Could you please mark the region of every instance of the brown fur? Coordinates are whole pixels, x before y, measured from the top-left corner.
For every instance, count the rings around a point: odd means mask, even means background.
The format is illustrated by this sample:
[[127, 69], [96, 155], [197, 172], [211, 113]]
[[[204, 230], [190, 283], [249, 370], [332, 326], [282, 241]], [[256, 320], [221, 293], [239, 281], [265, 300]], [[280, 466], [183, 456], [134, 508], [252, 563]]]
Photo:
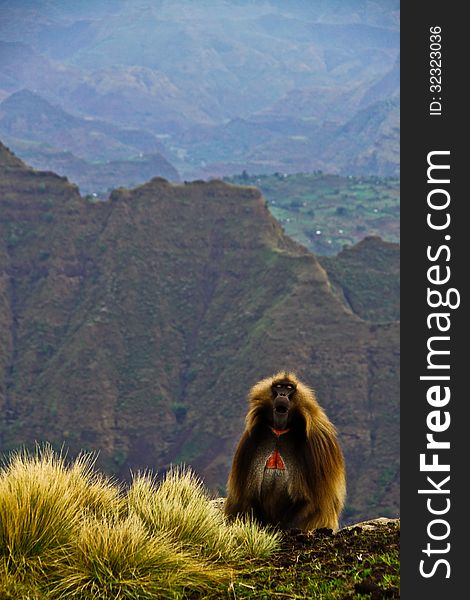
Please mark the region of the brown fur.
[[[228, 481], [228, 496], [225, 508], [226, 514], [231, 517], [239, 515], [250, 514], [262, 522], [278, 525], [285, 528], [294, 527], [306, 530], [325, 527], [336, 531], [345, 496], [345, 469], [343, 456], [336, 437], [336, 430], [318, 403], [313, 391], [297, 379], [293, 373], [281, 372], [255, 383], [249, 394], [249, 410], [246, 417], [246, 427], [236, 451]], [[291, 458], [289, 470], [282, 492], [262, 493], [267, 444], [271, 443], [272, 432], [270, 428], [273, 402], [271, 387], [274, 381], [287, 380], [297, 385], [289, 411], [290, 429], [283, 439], [285, 451]], [[271, 507], [277, 503], [278, 513]], [[278, 514], [273, 520], [272, 514]]]

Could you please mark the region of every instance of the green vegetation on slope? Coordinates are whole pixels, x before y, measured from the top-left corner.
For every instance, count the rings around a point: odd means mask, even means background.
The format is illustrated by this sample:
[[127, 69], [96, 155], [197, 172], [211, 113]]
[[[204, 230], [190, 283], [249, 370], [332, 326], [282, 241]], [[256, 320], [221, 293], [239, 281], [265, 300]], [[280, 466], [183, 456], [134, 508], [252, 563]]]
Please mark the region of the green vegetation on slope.
[[328, 530], [319, 530], [309, 533], [295, 531], [285, 532], [282, 538], [280, 550], [251, 574], [243, 575], [234, 582], [234, 598], [255, 598], [269, 600], [274, 597], [286, 600], [298, 599], [333, 600], [370, 600], [387, 598], [398, 599], [400, 595], [399, 587], [400, 577], [399, 546], [400, 524], [396, 521], [344, 528], [334, 535]]
[[398, 240], [399, 232], [399, 180], [390, 178], [366, 177], [343, 177], [319, 173], [290, 175], [250, 176], [245, 173], [227, 180], [246, 185], [256, 185], [266, 197], [271, 213], [282, 222], [288, 235], [314, 252], [340, 296], [356, 315], [370, 321], [391, 321], [400, 319], [400, 256]]
[[344, 245], [352, 245], [360, 241], [367, 235], [376, 235], [389, 242], [399, 242], [399, 182], [398, 178], [361, 177], [330, 175], [318, 172], [312, 173], [261, 175], [244, 174], [228, 178], [225, 181], [242, 185], [253, 185], [260, 189], [267, 201], [270, 210], [283, 226], [287, 234], [318, 255], [334, 255], [341, 251]]
[[400, 316], [400, 248], [398, 244], [384, 242], [381, 238], [369, 236], [354, 246], [346, 248], [335, 257], [324, 256], [318, 258], [320, 263], [326, 270], [331, 281], [338, 289], [345, 300], [354, 312], [364, 319], [372, 321], [390, 321], [399, 320]]

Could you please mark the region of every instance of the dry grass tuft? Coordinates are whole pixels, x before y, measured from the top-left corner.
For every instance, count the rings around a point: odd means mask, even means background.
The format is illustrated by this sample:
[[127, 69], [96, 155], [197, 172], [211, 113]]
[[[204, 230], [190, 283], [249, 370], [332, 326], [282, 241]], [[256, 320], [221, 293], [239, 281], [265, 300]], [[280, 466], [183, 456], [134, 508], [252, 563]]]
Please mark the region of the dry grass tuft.
[[65, 563], [57, 564], [57, 582], [52, 588], [53, 597], [61, 598], [102, 599], [115, 598], [138, 599], [175, 597], [183, 593], [185, 589], [200, 590], [219, 585], [227, 579], [227, 573], [208, 564], [197, 560], [181, 550], [168, 533], [161, 533], [151, 536], [137, 515], [133, 514], [123, 519], [116, 516], [99, 520], [95, 517], [87, 517], [83, 523], [78, 537], [72, 547]]
[[221, 510], [212, 503], [199, 478], [187, 468], [175, 467], [168, 472], [164, 480], [158, 484], [150, 474], [140, 474], [135, 477], [128, 494], [129, 510], [136, 513], [152, 532], [169, 531], [183, 546], [212, 559], [228, 562], [238, 559], [249, 559], [264, 558], [279, 546], [279, 534], [265, 529], [252, 520], [237, 520], [232, 523], [227, 523]]
[[94, 456], [82, 455], [68, 465], [63, 456], [46, 446], [33, 453], [22, 452], [14, 453], [0, 471], [0, 598], [34, 600], [75, 598], [83, 600], [179, 598], [193, 592], [208, 594], [218, 593], [233, 580], [234, 575], [245, 568], [249, 559], [266, 557], [279, 546], [279, 535], [250, 521], [227, 523], [221, 510], [213, 505], [201, 481], [187, 468], [173, 468], [159, 484], [151, 474], [137, 474], [126, 495], [117, 483], [94, 471]]

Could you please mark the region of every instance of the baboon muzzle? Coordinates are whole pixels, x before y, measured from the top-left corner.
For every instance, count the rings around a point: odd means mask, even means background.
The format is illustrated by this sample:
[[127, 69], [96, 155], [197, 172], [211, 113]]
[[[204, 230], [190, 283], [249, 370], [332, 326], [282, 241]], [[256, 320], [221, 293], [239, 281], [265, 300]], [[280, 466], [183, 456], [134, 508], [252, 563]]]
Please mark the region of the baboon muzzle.
[[274, 403], [274, 408], [275, 412], [282, 414], [287, 413], [289, 409], [289, 400], [288, 396], [284, 395], [279, 395], [275, 398]]
[[290, 401], [288, 396], [283, 394], [278, 394], [274, 400], [273, 405], [273, 419], [275, 428], [279, 429], [283, 429], [287, 425]]
[[282, 429], [287, 425], [290, 405], [290, 398], [294, 393], [297, 387], [291, 382], [287, 380], [285, 381], [276, 381], [272, 384], [273, 402], [273, 420], [275, 428]]

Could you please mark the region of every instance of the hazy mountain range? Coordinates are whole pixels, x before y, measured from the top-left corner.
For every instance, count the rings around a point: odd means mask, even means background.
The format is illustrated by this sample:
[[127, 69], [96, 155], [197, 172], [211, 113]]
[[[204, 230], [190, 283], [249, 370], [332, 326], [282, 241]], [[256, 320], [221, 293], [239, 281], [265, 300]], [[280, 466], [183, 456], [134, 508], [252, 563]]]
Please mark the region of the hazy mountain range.
[[[44, 168], [51, 168], [51, 156], [66, 151], [89, 163], [134, 159], [142, 154], [160, 154], [185, 178], [238, 173], [245, 169], [252, 173], [295, 172], [320, 169], [336, 174], [398, 175], [399, 109], [399, 3], [394, 1], [281, 1], [168, 0], [142, 1], [126, 0], [86, 1], [66, 3], [55, 0], [19, 3], [2, 0], [0, 30], [0, 102], [0, 134], [19, 155]], [[34, 92], [34, 96], [11, 96], [23, 90]], [[51, 112], [58, 112], [51, 133]], [[27, 123], [36, 122], [33, 133]], [[95, 179], [88, 189], [100, 182]]]

